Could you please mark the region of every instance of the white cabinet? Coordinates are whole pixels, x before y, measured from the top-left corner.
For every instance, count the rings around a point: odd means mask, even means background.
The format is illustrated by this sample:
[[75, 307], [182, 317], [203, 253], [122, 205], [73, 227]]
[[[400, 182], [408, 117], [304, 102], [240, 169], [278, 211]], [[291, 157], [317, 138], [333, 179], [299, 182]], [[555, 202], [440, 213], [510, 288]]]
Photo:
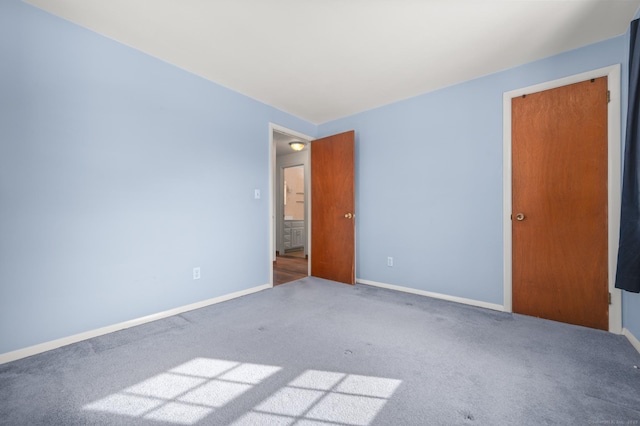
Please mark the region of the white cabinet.
[[304, 220], [284, 220], [284, 226], [283, 241], [285, 250], [296, 249], [304, 247], [305, 238], [304, 233]]

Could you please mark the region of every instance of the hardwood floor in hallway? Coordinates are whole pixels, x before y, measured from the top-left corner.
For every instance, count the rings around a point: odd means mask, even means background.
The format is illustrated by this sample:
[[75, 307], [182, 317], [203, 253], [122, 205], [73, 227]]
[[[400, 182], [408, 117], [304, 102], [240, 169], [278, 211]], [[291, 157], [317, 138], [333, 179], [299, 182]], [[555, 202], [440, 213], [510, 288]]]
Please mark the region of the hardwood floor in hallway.
[[285, 255], [283, 256], [277, 256], [273, 269], [273, 284], [274, 286], [300, 279], [308, 276], [308, 260], [303, 257]]

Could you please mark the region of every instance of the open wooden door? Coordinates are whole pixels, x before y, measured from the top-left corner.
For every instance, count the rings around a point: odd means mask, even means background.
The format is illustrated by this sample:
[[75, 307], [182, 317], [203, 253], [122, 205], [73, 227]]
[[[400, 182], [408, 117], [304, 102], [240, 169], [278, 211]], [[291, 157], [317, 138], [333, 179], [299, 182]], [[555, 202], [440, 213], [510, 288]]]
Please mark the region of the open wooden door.
[[311, 275], [348, 284], [355, 285], [355, 196], [354, 173], [354, 130], [344, 133], [316, 140], [311, 142]]
[[608, 330], [608, 201], [607, 78], [603, 77], [512, 99], [512, 205], [513, 312], [579, 325]]

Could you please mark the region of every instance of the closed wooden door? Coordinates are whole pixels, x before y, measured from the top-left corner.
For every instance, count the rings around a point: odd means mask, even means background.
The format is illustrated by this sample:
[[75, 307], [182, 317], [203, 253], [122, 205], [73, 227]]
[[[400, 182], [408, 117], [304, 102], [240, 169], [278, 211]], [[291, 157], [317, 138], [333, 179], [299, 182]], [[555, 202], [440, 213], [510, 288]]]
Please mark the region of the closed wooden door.
[[587, 81], [512, 99], [512, 263], [513, 312], [604, 330], [608, 330], [608, 272], [607, 175], [608, 153], [607, 128], [607, 77]]
[[316, 140], [311, 143], [311, 275], [348, 284], [355, 285], [355, 197], [354, 174], [354, 130], [344, 133]]

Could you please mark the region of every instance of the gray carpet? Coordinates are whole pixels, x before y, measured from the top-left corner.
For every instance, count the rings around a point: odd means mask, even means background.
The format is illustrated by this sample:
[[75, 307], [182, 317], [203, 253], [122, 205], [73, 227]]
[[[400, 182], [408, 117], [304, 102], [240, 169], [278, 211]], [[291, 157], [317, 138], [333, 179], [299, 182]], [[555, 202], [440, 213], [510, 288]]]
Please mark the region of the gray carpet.
[[159, 425], [182, 424], [213, 425], [469, 425], [640, 424], [640, 356], [623, 336], [534, 318], [496, 312], [438, 300], [361, 285], [352, 287], [310, 277], [272, 289], [90, 340], [0, 366], [0, 423], [10, 425]]

